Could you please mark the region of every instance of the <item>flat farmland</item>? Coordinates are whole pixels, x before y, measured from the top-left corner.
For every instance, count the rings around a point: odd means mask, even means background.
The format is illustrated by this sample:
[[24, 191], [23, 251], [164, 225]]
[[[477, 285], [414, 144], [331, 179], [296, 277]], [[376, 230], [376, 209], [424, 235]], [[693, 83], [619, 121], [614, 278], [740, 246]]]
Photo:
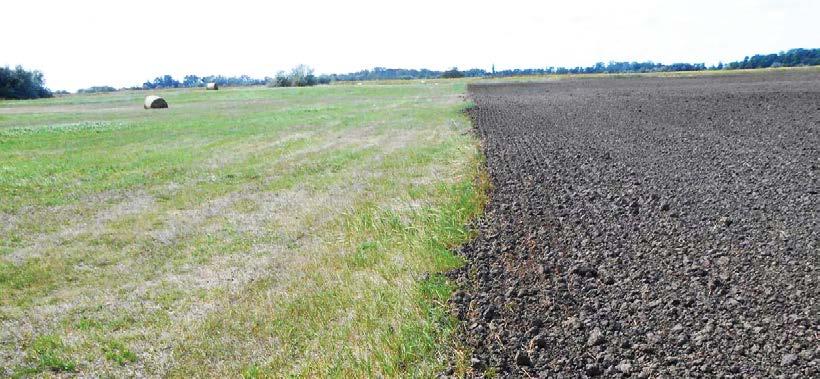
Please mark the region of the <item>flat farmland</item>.
[[481, 211], [480, 154], [464, 113], [463, 83], [406, 83], [402, 85], [326, 86], [301, 89], [242, 88], [156, 91], [171, 104], [168, 110], [142, 110], [143, 91], [69, 96], [45, 100], [0, 102], [0, 376], [167, 377], [313, 377], [432, 376], [453, 360], [452, 323], [444, 305], [452, 290], [437, 273], [457, 267], [461, 260], [449, 250], [471, 237], [464, 224]]
[[817, 176], [820, 165], [820, 72], [815, 69], [707, 76], [598, 78], [549, 81], [542, 83], [470, 84], [469, 93], [476, 106], [469, 111], [482, 142], [492, 186], [486, 212], [479, 224], [478, 237], [460, 249], [468, 264], [451, 275], [462, 288], [451, 299], [463, 324], [462, 337], [471, 351], [473, 376], [596, 377], [817, 377], [820, 373], [820, 274], [820, 237]]

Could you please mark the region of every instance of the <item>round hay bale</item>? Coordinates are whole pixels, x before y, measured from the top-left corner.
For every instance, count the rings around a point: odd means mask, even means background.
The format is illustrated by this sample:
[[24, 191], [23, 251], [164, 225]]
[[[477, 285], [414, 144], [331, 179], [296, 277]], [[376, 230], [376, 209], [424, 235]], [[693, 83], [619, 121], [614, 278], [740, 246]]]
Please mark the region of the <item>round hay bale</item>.
[[157, 96], [151, 95], [146, 97], [144, 103], [144, 109], [168, 108], [168, 105], [164, 98]]
[[213, 83], [207, 83], [206, 86], [206, 90], [217, 90], [219, 89], [217, 83]]

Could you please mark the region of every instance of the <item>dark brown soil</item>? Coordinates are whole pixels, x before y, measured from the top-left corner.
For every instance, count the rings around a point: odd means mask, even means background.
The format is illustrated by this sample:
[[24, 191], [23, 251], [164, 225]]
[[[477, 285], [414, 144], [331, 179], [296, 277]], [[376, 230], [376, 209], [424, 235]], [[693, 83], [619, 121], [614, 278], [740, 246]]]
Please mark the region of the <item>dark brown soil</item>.
[[625, 78], [566, 80], [546, 83], [473, 85], [468, 89], [477, 106], [470, 113], [482, 141], [494, 189], [476, 239], [460, 249], [468, 264], [451, 275], [462, 288], [451, 299], [458, 317], [464, 322], [463, 340], [472, 350], [472, 375], [495, 374], [518, 377], [763, 377], [778, 376], [807, 378], [820, 376], [820, 228], [818, 224], [818, 168], [820, 164], [820, 71], [686, 78]]

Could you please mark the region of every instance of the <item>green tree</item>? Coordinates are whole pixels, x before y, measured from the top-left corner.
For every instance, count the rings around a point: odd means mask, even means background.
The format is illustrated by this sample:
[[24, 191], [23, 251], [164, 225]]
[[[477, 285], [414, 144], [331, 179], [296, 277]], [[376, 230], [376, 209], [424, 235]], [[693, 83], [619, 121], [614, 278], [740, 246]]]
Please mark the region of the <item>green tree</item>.
[[458, 67], [453, 67], [452, 69], [445, 71], [441, 74], [441, 78], [460, 78], [464, 77], [464, 73], [460, 72], [457, 68]]
[[38, 70], [28, 71], [19, 66], [12, 70], [7, 66], [5, 67], [0, 67], [0, 99], [33, 99], [53, 96], [52, 92], [44, 85], [43, 74]]

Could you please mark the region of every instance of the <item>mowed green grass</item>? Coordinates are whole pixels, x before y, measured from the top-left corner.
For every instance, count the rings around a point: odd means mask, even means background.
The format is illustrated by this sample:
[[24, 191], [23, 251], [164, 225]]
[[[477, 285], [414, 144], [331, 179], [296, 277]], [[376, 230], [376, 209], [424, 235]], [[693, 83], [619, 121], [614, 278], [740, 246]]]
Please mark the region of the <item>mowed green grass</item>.
[[464, 114], [463, 81], [396, 85], [349, 85], [294, 89], [251, 88], [215, 90], [160, 90], [171, 106], [164, 110], [142, 110], [143, 91], [0, 103], [0, 376], [43, 376], [73, 374], [86, 376], [309, 377], [432, 377], [459, 353], [450, 336], [455, 326], [443, 306], [452, 288], [440, 274], [461, 264], [450, 249], [469, 238], [468, 220], [480, 213], [485, 200], [479, 151]]

